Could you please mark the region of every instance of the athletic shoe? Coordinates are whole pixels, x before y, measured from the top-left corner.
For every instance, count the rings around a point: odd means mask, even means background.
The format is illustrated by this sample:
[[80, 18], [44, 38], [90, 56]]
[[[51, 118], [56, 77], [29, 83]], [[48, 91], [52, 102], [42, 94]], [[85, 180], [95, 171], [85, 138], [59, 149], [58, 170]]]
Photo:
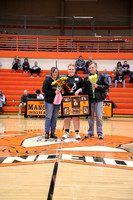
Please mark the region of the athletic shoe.
[[62, 136], [62, 139], [67, 139], [69, 137], [69, 133], [68, 132], [64, 132], [66, 133]]
[[75, 135], [76, 140], [81, 139], [81, 135], [80, 137], [79, 132], [76, 132]]
[[98, 135], [99, 139], [103, 139], [103, 135], [99, 135], [99, 137]]

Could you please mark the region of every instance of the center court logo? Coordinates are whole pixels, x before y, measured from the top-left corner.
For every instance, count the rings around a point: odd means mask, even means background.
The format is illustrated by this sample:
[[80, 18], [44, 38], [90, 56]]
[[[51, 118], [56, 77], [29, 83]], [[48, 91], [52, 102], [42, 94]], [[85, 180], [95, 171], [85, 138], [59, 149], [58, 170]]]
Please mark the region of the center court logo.
[[[128, 137], [116, 136], [105, 136], [103, 140], [99, 140], [98, 137], [86, 139], [82, 136], [81, 140], [75, 140], [72, 133], [70, 137], [64, 141], [60, 139], [55, 140], [50, 140], [52, 139], [46, 141], [44, 137], [42, 137], [41, 133], [31, 133], [33, 134], [23, 132], [19, 133], [20, 132], [6, 132], [7, 137], [0, 138], [0, 166], [20, 165], [25, 164], [31, 164], [53, 162], [57, 161], [62, 162], [66, 162], [82, 164], [110, 167], [118, 168], [127, 169], [133, 170], [133, 145], [132, 138]], [[62, 132], [63, 131], [57, 130], [56, 135], [61, 139]]]

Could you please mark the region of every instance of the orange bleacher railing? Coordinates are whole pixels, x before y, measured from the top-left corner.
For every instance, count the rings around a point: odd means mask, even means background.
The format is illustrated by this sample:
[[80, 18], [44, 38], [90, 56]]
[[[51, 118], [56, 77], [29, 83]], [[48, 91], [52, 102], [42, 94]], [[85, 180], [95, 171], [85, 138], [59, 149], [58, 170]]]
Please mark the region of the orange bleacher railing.
[[32, 36], [11, 35], [0, 35], [0, 51], [24, 51], [45, 52], [72, 52], [101, 53], [133, 53], [133, 37], [62, 37]]

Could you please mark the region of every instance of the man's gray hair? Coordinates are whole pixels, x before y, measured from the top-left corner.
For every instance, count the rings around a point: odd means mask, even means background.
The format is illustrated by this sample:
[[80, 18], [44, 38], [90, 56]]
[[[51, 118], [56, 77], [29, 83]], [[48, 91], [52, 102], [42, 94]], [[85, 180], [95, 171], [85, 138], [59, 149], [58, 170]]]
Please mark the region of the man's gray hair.
[[94, 64], [97, 68], [97, 63], [92, 61], [90, 65]]

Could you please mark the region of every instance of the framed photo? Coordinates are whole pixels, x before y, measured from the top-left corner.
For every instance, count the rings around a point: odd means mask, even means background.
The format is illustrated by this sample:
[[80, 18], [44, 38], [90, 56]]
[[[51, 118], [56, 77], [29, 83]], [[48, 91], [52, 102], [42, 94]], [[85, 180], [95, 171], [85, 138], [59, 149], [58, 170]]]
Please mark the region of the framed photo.
[[63, 101], [66, 102], [70, 102], [70, 97], [67, 97], [63, 98]]
[[64, 109], [64, 113], [65, 115], [69, 115], [69, 107], [65, 107]]
[[86, 101], [87, 99], [87, 97], [86, 96], [82, 96], [80, 97], [81, 101]]
[[88, 108], [89, 107], [85, 106], [83, 108], [83, 113], [86, 114], [88, 113]]
[[80, 107], [80, 97], [73, 97], [71, 98], [72, 100], [72, 107]]
[[66, 117], [83, 116], [89, 116], [91, 114], [90, 111], [90, 107], [89, 96], [87, 95], [80, 95], [74, 96], [76, 95], [71, 95], [69, 96], [63, 96], [63, 99], [61, 107], [61, 115], [62, 117]]

